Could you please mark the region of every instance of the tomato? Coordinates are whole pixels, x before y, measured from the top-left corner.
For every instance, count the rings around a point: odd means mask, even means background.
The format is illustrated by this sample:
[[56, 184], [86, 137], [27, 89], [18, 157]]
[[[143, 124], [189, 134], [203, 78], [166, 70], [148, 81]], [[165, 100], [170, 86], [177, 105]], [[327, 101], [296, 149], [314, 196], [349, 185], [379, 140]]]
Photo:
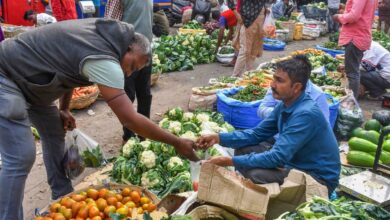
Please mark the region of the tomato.
[[127, 196], [128, 197], [124, 197], [121, 202], [125, 204], [126, 203], [130, 201], [131, 201], [131, 197]]
[[110, 205], [114, 205], [118, 202], [117, 198], [112, 196], [112, 197], [107, 198], [107, 203]]
[[138, 207], [137, 213], [139, 214], [143, 214], [144, 212], [144, 210], [140, 207], [139, 209]]
[[96, 202], [97, 206], [100, 211], [103, 211], [108, 205], [107, 201], [105, 199], [101, 198], [99, 198]]
[[87, 197], [79, 194], [75, 194], [70, 197], [75, 201], [78, 202], [84, 201], [86, 198]]
[[90, 219], [92, 220], [102, 220], [102, 217], [100, 216], [96, 216], [92, 218]]
[[60, 204], [61, 202], [61, 205], [66, 207], [67, 208], [71, 208], [74, 202], [75, 203], [76, 201], [68, 197], [64, 197], [66, 198], [61, 199]]
[[198, 190], [198, 182], [195, 182], [194, 180], [193, 184], [193, 188], [196, 193]]
[[140, 202], [142, 205], [145, 204], [146, 204], [150, 203], [150, 199], [146, 197], [141, 197]]
[[68, 219], [72, 218], [72, 209], [68, 208], [61, 211], [61, 212], [66, 219]]
[[95, 189], [90, 188], [90, 189], [87, 190], [87, 195], [88, 197], [94, 199], [92, 200], [97, 200], [99, 196], [99, 192]]
[[115, 197], [116, 197], [118, 201], [122, 201], [123, 200], [123, 196], [120, 194], [116, 194]]
[[74, 218], [75, 216], [76, 218], [77, 214], [83, 205], [82, 204], [82, 203], [77, 202], [73, 204], [72, 207], [72, 212]]
[[142, 208], [144, 211], [148, 210], [149, 204], [144, 204], [143, 203]]
[[125, 206], [127, 206], [129, 208], [135, 208], [136, 206], [136, 204], [134, 202], [130, 201], [126, 203]]
[[98, 208], [94, 206], [91, 206], [89, 209], [89, 210], [88, 214], [89, 212], [89, 217], [91, 218], [97, 216], [99, 216], [100, 212]]
[[120, 202], [117, 202], [115, 205], [115, 206], [117, 209], [122, 207], [124, 205]]
[[78, 213], [77, 216], [78, 217], [84, 218], [84, 219], [88, 217], [89, 211], [89, 207], [87, 206], [85, 206], [81, 208]]
[[112, 206], [108, 206], [104, 209], [104, 213], [108, 218], [110, 213], [114, 213], [116, 211], [116, 207], [111, 205]]
[[36, 216], [34, 220], [44, 220], [44, 217], [40, 216], [37, 216], [37, 218]]
[[106, 188], [103, 188], [99, 190], [99, 198], [106, 198], [106, 195], [108, 191]]
[[124, 188], [123, 188], [122, 192], [122, 196], [125, 197], [130, 196], [131, 191], [130, 188], [126, 187]]
[[55, 203], [53, 203], [50, 207], [50, 211], [53, 212], [58, 212], [58, 211], [61, 206], [61, 204], [57, 202]]
[[65, 216], [63, 214], [59, 213], [55, 213], [53, 219], [54, 220], [66, 220]]
[[151, 203], [147, 205], [149, 206], [148, 207], [147, 211], [150, 213], [156, 210], [156, 208], [157, 208], [155, 204]]
[[130, 196], [131, 196], [132, 201], [136, 203], [138, 203], [139, 202], [141, 197], [139, 192], [137, 191], [132, 191]]
[[126, 207], [122, 207], [118, 209], [115, 211], [121, 215], [125, 215], [126, 217], [128, 213], [128, 208]]

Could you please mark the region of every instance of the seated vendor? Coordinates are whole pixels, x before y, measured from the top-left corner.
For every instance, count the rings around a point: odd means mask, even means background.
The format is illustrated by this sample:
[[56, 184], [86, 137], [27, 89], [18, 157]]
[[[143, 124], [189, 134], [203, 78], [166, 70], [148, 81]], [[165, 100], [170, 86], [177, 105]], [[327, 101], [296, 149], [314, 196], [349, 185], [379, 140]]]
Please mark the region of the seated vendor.
[[292, 5], [289, 5], [289, 0], [280, 0], [273, 4], [271, 10], [272, 8], [272, 14], [275, 19], [279, 19], [283, 17], [290, 17], [292, 12], [294, 8]]
[[[324, 115], [327, 121], [329, 121], [329, 107], [325, 93], [323, 92], [321, 88], [314, 84], [309, 80], [306, 86], [305, 93], [311, 97], [317, 104], [321, 111]], [[257, 112], [258, 118], [259, 116], [262, 120], [269, 116], [274, 109], [276, 105], [280, 103], [281, 101], [274, 98], [272, 92], [272, 88], [269, 88], [260, 105]]]
[[360, 75], [360, 82], [364, 89], [368, 94], [367, 98], [371, 100], [382, 100], [386, 90], [390, 88], [390, 52], [378, 43], [373, 41], [372, 40], [370, 49], [364, 52], [362, 62], [362, 66], [364, 70]]
[[[320, 183], [327, 186], [329, 194], [337, 187], [340, 173], [340, 161], [338, 145], [332, 129], [317, 104], [304, 92], [311, 72], [311, 66], [306, 56], [297, 56], [291, 59], [279, 62], [271, 86], [274, 98], [283, 101], [275, 107], [272, 113], [255, 128], [239, 131], [201, 136], [197, 141], [197, 146], [204, 149], [219, 144], [236, 150], [234, 157], [214, 157], [206, 161], [221, 166], [233, 166], [245, 177], [250, 179], [257, 184], [261, 184], [277, 182], [281, 185], [291, 169], [297, 169], [310, 175]], [[258, 144], [272, 137], [279, 132], [279, 136], [271, 149], [267, 151], [263, 146]]]

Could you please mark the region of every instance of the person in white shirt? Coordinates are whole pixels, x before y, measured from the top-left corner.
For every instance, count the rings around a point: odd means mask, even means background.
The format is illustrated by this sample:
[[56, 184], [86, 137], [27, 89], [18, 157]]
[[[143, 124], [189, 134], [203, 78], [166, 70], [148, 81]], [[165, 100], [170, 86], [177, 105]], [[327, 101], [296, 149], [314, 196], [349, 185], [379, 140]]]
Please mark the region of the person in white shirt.
[[368, 94], [367, 98], [373, 100], [382, 100], [386, 90], [390, 88], [390, 52], [378, 43], [373, 40], [369, 50], [365, 51], [362, 61], [362, 67], [364, 70], [361, 75], [361, 83], [369, 94]]
[[35, 26], [41, 26], [46, 25], [51, 23], [55, 23], [57, 22], [56, 18], [48, 14], [44, 13], [36, 13], [36, 12], [32, 10], [29, 10], [25, 12], [24, 16], [24, 20], [33, 22]]

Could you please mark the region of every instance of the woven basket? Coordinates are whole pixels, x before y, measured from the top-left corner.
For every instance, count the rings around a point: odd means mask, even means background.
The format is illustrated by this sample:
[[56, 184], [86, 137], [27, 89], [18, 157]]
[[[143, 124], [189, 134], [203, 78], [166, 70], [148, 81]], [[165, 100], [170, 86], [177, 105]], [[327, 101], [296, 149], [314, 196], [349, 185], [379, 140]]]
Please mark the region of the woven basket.
[[159, 73], [154, 73], [156, 74], [152, 74], [151, 77], [151, 86], [154, 86], [157, 82], [160, 77], [161, 74]]
[[[73, 194], [77, 194], [83, 191], [87, 192], [86, 191], [90, 188], [94, 188], [93, 189], [99, 190], [103, 188], [107, 188], [109, 190], [113, 190], [111, 191], [117, 192], [121, 191], [123, 188], [127, 187], [131, 189], [132, 190], [137, 190], [141, 192], [142, 192], [142, 194], [149, 198], [153, 203], [157, 205], [160, 201], [156, 195], [146, 189], [143, 188], [138, 186], [121, 184], [111, 183], [110, 183], [103, 185], [99, 185], [91, 187], [89, 187], [79, 190], [75, 191], [64, 196], [62, 197], [71, 196]], [[40, 210], [40, 213], [48, 212], [50, 208], [49, 208], [52, 203], [59, 202], [61, 199], [61, 197], [44, 208]]]
[[99, 94], [99, 90], [97, 88], [96, 91], [90, 94], [83, 96], [78, 97], [71, 100], [70, 103], [69, 108], [70, 110], [75, 109], [83, 109], [89, 106], [94, 103], [97, 99]]

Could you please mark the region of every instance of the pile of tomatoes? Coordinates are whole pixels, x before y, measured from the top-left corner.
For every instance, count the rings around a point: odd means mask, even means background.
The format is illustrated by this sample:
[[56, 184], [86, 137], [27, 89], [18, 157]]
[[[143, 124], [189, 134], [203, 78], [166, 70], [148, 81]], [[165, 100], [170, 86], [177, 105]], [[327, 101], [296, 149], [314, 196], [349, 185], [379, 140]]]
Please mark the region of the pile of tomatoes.
[[39, 216], [34, 219], [37, 220], [110, 220], [110, 214], [118, 213], [120, 216], [127, 217], [135, 217], [131, 215], [140, 215], [146, 212], [151, 213], [156, 209], [156, 205], [147, 197], [137, 190], [132, 190], [129, 188], [124, 188], [120, 191], [116, 192], [105, 188], [98, 190], [90, 188], [86, 191], [84, 191], [64, 197], [50, 206], [50, 213], [46, 216]]

